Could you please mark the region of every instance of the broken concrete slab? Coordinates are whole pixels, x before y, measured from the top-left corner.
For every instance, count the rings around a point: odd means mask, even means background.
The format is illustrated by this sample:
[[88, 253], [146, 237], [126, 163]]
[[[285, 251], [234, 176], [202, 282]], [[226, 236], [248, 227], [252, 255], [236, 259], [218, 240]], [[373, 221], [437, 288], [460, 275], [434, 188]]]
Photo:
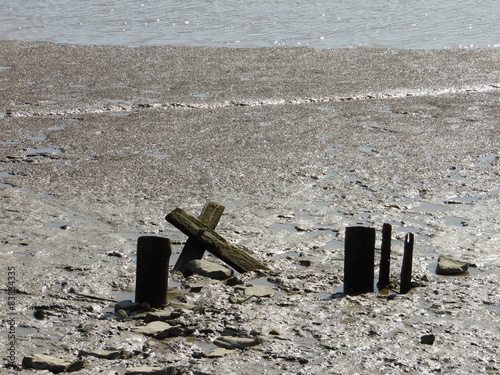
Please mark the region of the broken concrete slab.
[[67, 372], [72, 372], [80, 370], [83, 366], [84, 362], [80, 360], [69, 362], [62, 359], [51, 356], [40, 354], [35, 354], [32, 356], [27, 356], [23, 358], [22, 364], [23, 368], [29, 368], [41, 370], [48, 370], [54, 373]]
[[446, 256], [441, 255], [438, 259], [438, 265], [437, 263], [436, 273], [442, 275], [456, 275], [465, 273], [468, 269], [469, 263], [453, 259]]

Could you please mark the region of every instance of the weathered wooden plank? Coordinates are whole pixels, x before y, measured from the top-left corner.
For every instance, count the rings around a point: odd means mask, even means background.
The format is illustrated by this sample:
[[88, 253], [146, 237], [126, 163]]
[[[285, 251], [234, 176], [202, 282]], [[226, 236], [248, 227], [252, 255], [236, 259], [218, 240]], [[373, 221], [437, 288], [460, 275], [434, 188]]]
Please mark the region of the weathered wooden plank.
[[203, 222], [188, 214], [180, 208], [177, 208], [165, 216], [166, 220], [189, 237], [197, 241], [211, 253], [232, 267], [237, 271], [241, 273], [261, 269], [269, 269], [268, 267], [242, 250], [226, 241], [225, 239]]
[[[175, 271], [183, 272], [185, 278], [193, 273], [188, 270], [188, 263], [193, 260], [202, 259], [205, 251], [204, 246], [201, 246], [199, 242], [192, 238], [188, 238], [184, 247], [173, 269]], [[225, 208], [224, 206], [208, 200], [205, 205], [199, 218], [199, 220], [207, 225], [211, 229], [215, 229], [220, 219]]]
[[153, 236], [142, 236], [138, 238], [137, 251], [137, 264], [136, 279], [135, 302], [140, 303], [146, 302], [152, 307], [159, 307], [165, 304], [167, 300], [169, 259], [171, 254], [171, 244], [168, 238]]
[[405, 239], [404, 248], [404, 252], [402, 265], [400, 285], [400, 293], [405, 294], [409, 292], [411, 288], [412, 266], [413, 251], [414, 241], [414, 233], [407, 233]]

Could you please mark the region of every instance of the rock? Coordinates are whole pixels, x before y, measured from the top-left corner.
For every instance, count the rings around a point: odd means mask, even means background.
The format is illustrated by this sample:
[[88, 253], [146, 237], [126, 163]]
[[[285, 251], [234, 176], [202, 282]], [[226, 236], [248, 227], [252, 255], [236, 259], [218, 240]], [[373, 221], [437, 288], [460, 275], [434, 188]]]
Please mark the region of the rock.
[[239, 336], [240, 332], [240, 331], [234, 328], [228, 327], [226, 327], [221, 334], [223, 336], [232, 336], [234, 337]]
[[120, 321], [124, 321], [129, 320], [129, 317], [126, 311], [122, 309], [121, 309], [115, 312], [115, 318]]
[[129, 314], [133, 311], [141, 308], [141, 304], [133, 302], [130, 300], [124, 300], [117, 303], [114, 308], [115, 312], [121, 310], [121, 309], [125, 311]]
[[191, 304], [187, 303], [177, 302], [170, 302], [168, 306], [174, 309], [190, 310], [194, 310], [196, 307], [196, 305]]
[[132, 331], [137, 333], [141, 333], [149, 336], [153, 336], [158, 339], [162, 339], [168, 337], [175, 337], [181, 335], [183, 331], [181, 326], [172, 326], [167, 323], [160, 321], [154, 321], [144, 326], [133, 328]]
[[168, 375], [168, 373], [166, 369], [157, 367], [136, 367], [134, 368], [127, 368], [125, 372], [125, 375], [147, 375], [145, 374], [154, 375]]
[[252, 296], [257, 297], [272, 297], [276, 294], [273, 288], [268, 286], [252, 286], [244, 288], [244, 294], [248, 297]]
[[223, 357], [234, 352], [231, 350], [224, 348], [213, 349], [210, 353], [207, 354], [208, 359], [209, 358], [218, 358]]
[[467, 271], [469, 266], [467, 262], [458, 261], [445, 256], [439, 256], [438, 261], [436, 272], [437, 274], [446, 275], [454, 275], [461, 274]]
[[277, 336], [281, 335], [281, 333], [278, 329], [274, 328], [270, 330], [269, 333], [271, 335], [277, 335]]
[[206, 260], [194, 260], [188, 263], [188, 270], [199, 275], [214, 279], [220, 280], [224, 280], [229, 278], [233, 275], [233, 271], [229, 268]]
[[80, 370], [84, 365], [83, 361], [78, 360], [73, 362], [67, 362], [61, 359], [54, 357], [40, 354], [36, 354], [32, 356], [27, 356], [23, 358], [22, 364], [23, 368], [31, 368], [41, 370], [48, 370], [54, 373], [67, 372], [72, 372]]
[[175, 325], [177, 326], [172, 326], [169, 328], [153, 336], [157, 339], [163, 339], [169, 337], [177, 337], [182, 335], [184, 331], [180, 325]]
[[155, 321], [163, 321], [173, 319], [181, 315], [179, 313], [175, 314], [173, 308], [169, 307], [166, 308], [158, 311], [150, 312], [145, 316], [144, 321], [147, 323]]
[[171, 328], [171, 326], [167, 323], [159, 321], [154, 321], [149, 323], [144, 326], [136, 327], [132, 329], [133, 332], [140, 333], [153, 336], [167, 329]]
[[435, 335], [431, 334], [427, 335], [425, 335], [421, 336], [421, 338], [420, 343], [425, 344], [432, 345], [434, 343], [435, 339]]
[[222, 336], [218, 338], [212, 343], [218, 346], [223, 348], [230, 349], [241, 349], [257, 345], [260, 343], [256, 339], [252, 338], [247, 338], [228, 336]]
[[78, 357], [89, 356], [105, 359], [112, 359], [123, 358], [123, 352], [118, 350], [114, 351], [98, 350], [94, 350], [90, 351], [80, 350], [78, 353]]

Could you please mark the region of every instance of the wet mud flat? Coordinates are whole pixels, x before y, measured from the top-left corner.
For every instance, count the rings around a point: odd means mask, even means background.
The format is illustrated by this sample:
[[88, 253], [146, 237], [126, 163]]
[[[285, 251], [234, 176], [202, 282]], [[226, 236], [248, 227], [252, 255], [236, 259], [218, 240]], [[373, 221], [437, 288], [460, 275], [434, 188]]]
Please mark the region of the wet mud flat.
[[[176, 368], [179, 372], [211, 374], [436, 373], [499, 373], [499, 245], [500, 79], [498, 50], [417, 51], [372, 49], [318, 50], [303, 48], [238, 49], [171, 47], [96, 47], [32, 43], [0, 42], [0, 164], [2, 285], [7, 285], [8, 267], [15, 267], [16, 363], [35, 352], [75, 361], [80, 350], [116, 350], [126, 353], [119, 359], [84, 357], [83, 374], [124, 374], [127, 368], [145, 366]], [[242, 284], [235, 285], [198, 276], [187, 278], [171, 273], [169, 299], [196, 306], [183, 312], [176, 323], [190, 328], [184, 336], [158, 340], [133, 331], [143, 320], [118, 321], [112, 317], [114, 301], [133, 299], [137, 238], [145, 233], [166, 236], [173, 240], [172, 266], [187, 237], [165, 222], [164, 215], [179, 206], [197, 216], [208, 199], [227, 206], [216, 230], [272, 269], [236, 277]], [[390, 278], [399, 278], [404, 236], [409, 232], [416, 234], [413, 280], [420, 285], [403, 296], [394, 292], [348, 296], [342, 295], [344, 228], [358, 224], [377, 228], [377, 248], [383, 223], [393, 224], [393, 255]], [[258, 340], [258, 345], [213, 357], [214, 341], [227, 331]], [[437, 256], [446, 255], [474, 264], [467, 276], [453, 277], [435, 275]], [[274, 296], [239, 299], [242, 286], [265, 285], [274, 288]], [[433, 345], [420, 342], [423, 335], [435, 335]], [[6, 337], [8, 315], [2, 314], [2, 335]], [[7, 301], [7, 291], [3, 288], [2, 301]]]

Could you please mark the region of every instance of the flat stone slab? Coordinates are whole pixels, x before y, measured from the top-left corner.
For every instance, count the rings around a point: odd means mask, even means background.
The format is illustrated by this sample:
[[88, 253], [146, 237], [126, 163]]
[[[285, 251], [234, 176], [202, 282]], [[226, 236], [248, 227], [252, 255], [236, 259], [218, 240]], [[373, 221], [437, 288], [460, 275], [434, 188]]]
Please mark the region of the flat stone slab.
[[167, 370], [163, 368], [155, 367], [148, 367], [147, 366], [143, 367], [127, 368], [125, 372], [125, 375], [141, 375], [145, 374], [152, 375], [167, 375]]
[[468, 269], [469, 263], [457, 260], [444, 256], [439, 256], [436, 271], [437, 274], [446, 275], [456, 275], [465, 273]]
[[23, 358], [22, 364], [23, 368], [29, 368], [41, 370], [48, 370], [54, 373], [67, 372], [72, 372], [80, 370], [83, 366], [84, 362], [80, 360], [69, 362], [65, 361], [65, 360], [50, 356], [41, 354], [36, 354], [32, 356], [27, 356]]
[[223, 357], [234, 352], [234, 350], [232, 350], [224, 348], [217, 348], [219, 349], [215, 349], [208, 353], [207, 356], [209, 358], [218, 358]]
[[256, 339], [252, 338], [233, 337], [229, 336], [222, 336], [218, 338], [212, 343], [222, 348], [229, 349], [241, 349], [254, 346], [260, 344]]
[[200, 275], [206, 277], [219, 280], [224, 280], [231, 277], [233, 274], [233, 270], [225, 266], [202, 259], [203, 260], [194, 260], [188, 263], [188, 270], [192, 272]]
[[105, 359], [114, 359], [118, 358], [123, 357], [123, 352], [118, 350], [113, 351], [101, 350], [95, 350], [87, 351], [85, 350], [81, 350], [77, 353], [79, 357], [88, 356]]
[[272, 297], [276, 294], [273, 288], [268, 286], [251, 286], [245, 288], [244, 292], [246, 296], [263, 297]]
[[165, 308], [165, 309], [157, 311], [147, 313], [144, 319], [145, 322], [147, 323], [155, 321], [163, 321], [172, 319], [181, 314], [175, 313], [174, 314], [174, 309], [170, 307]]
[[170, 324], [160, 321], [154, 321], [149, 323], [144, 326], [136, 327], [131, 330], [134, 332], [144, 334], [149, 336], [153, 336], [158, 334], [172, 327]]

